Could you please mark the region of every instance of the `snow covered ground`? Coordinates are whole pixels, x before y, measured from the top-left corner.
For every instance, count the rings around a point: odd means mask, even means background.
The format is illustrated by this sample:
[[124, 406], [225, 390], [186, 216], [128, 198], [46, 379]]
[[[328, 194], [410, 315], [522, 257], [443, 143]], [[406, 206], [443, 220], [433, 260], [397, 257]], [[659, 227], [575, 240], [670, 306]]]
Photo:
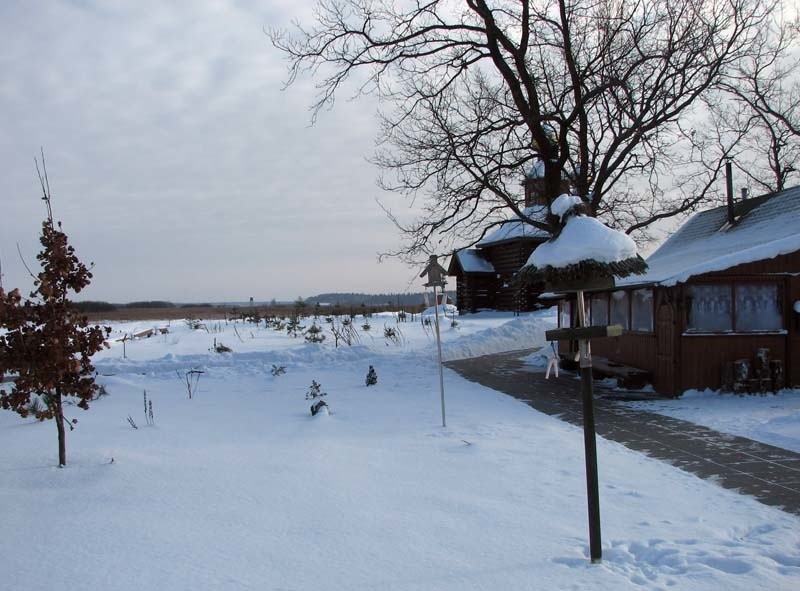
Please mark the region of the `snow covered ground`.
[[[79, 418], [76, 430], [68, 434], [68, 467], [56, 468], [56, 426], [0, 412], [0, 502], [4, 508], [0, 524], [1, 588], [19, 590], [81, 589], [436, 590], [537, 589], [800, 589], [800, 519], [604, 440], [598, 441], [604, 557], [601, 565], [589, 564], [582, 435], [580, 429], [537, 412], [521, 402], [462, 379], [448, 369], [445, 374], [448, 428], [441, 428], [435, 348], [431, 329], [377, 315], [357, 346], [334, 348], [330, 337], [320, 346], [269, 329], [209, 322], [208, 332], [172, 322], [170, 333], [124, 344], [118, 342], [95, 358], [107, 394], [86, 412], [70, 408], [68, 418]], [[455, 358], [543, 344], [543, 331], [554, 322], [551, 314], [512, 317], [496, 314], [461, 317], [456, 328], [443, 321], [444, 356]], [[305, 396], [313, 379], [320, 383], [333, 414], [311, 417]], [[194, 367], [205, 371], [190, 401], [183, 376]], [[143, 390], [153, 402], [155, 426], [145, 424]], [[115, 338], [153, 325], [115, 324]], [[397, 344], [386, 340], [383, 326], [401, 329]], [[369, 364], [378, 372], [377, 386], [364, 386]], [[215, 340], [233, 348], [233, 354], [210, 353]], [[286, 366], [285, 375], [272, 376], [272, 365]]]
[[687, 391], [679, 399], [631, 403], [632, 406], [701, 424], [719, 431], [749, 438], [757, 441], [800, 452], [800, 389], [784, 389], [775, 394], [737, 396], [733, 394], [723, 394], [709, 390], [702, 391], [694, 390]]

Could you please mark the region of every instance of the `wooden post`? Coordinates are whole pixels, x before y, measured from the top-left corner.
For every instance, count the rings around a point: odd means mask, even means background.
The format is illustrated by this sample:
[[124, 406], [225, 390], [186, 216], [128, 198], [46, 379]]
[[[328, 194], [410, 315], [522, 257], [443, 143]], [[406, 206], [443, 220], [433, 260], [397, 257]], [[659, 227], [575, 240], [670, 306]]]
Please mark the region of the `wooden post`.
[[435, 325], [437, 345], [439, 370], [441, 406], [442, 422], [442, 426], [446, 428], [445, 407], [443, 376], [443, 370], [441, 344], [439, 323], [438, 300], [436, 289], [436, 285], [435, 282], [433, 286], [435, 310]]
[[[582, 338], [579, 342], [580, 354], [580, 370], [582, 383], [583, 413], [583, 428], [584, 436], [588, 507], [590, 542], [590, 554], [592, 563], [599, 563], [602, 558], [599, 492], [595, 429], [593, 405], [593, 386], [590, 341]], [[577, 293], [577, 305], [578, 319], [580, 327], [586, 327], [586, 320], [584, 292], [580, 289]]]

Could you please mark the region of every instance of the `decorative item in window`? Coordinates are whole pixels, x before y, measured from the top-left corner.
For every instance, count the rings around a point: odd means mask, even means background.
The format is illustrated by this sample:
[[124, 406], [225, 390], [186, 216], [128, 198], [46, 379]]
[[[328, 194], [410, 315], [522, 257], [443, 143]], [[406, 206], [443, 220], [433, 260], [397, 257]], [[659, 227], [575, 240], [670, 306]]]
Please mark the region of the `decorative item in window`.
[[570, 301], [566, 300], [561, 302], [559, 306], [560, 312], [560, 319], [559, 326], [566, 328], [571, 327], [571, 312], [572, 306]]
[[604, 326], [609, 324], [608, 304], [608, 294], [592, 294], [590, 304], [590, 313], [591, 325], [600, 326]]
[[780, 304], [779, 290], [777, 284], [763, 283], [753, 284], [735, 284], [735, 332], [772, 331], [783, 329], [783, 319]]
[[729, 332], [733, 330], [733, 324], [731, 300], [731, 285], [695, 285], [687, 287], [687, 294], [689, 299], [688, 330], [699, 332]]
[[628, 293], [625, 291], [615, 291], [611, 293], [610, 304], [610, 320], [611, 324], [619, 324], [625, 329], [629, 329], [629, 316], [628, 312], [629, 306]]
[[642, 332], [653, 332], [653, 293], [652, 289], [639, 289], [631, 292], [631, 330]]

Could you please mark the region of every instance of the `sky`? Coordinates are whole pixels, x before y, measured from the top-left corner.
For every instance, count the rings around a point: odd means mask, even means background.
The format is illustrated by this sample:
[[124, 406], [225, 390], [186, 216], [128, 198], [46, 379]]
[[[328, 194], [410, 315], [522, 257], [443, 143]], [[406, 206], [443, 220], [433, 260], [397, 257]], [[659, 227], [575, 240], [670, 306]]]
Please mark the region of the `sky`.
[[377, 254], [399, 246], [399, 234], [377, 203], [378, 199], [401, 217], [414, 215], [407, 200], [376, 187], [377, 169], [366, 160], [375, 149], [377, 103], [368, 98], [350, 102], [346, 94], [312, 126], [309, 108], [314, 98], [313, 80], [303, 79], [284, 91], [287, 63], [266, 37], [265, 26], [289, 27], [295, 17], [308, 24], [312, 0], [213, 1], [171, 0], [3, 0], [0, 4], [0, 252], [3, 287], [30, 290], [31, 281], [21, 257], [35, 273], [39, 231], [45, 211], [33, 159], [44, 149], [55, 214], [83, 262], [94, 262], [92, 284], [74, 299], [122, 302], [156, 298], [181, 302], [292, 299], [329, 291], [380, 293], [422, 290], [419, 271], [394, 260], [378, 263]]

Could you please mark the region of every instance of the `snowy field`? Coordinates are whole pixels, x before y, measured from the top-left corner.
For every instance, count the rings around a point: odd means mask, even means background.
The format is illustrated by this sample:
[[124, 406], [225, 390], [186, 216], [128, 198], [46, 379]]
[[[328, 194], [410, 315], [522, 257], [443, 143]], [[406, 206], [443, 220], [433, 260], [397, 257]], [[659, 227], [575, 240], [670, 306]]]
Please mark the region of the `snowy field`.
[[[247, 589], [260, 590], [433, 590], [610, 589], [787, 590], [800, 588], [800, 519], [603, 440], [598, 440], [604, 553], [602, 565], [589, 564], [582, 430], [539, 413], [518, 401], [445, 372], [448, 428], [442, 428], [433, 334], [418, 323], [396, 324], [391, 316], [374, 316], [359, 345], [334, 348], [330, 334], [321, 346], [262, 327], [209, 322], [206, 332], [172, 321], [169, 333], [126, 343], [116, 342], [95, 360], [107, 393], [86, 412], [70, 407], [66, 417], [80, 419], [67, 441], [68, 467], [58, 469], [55, 425], [0, 412], [1, 471], [0, 590], [50, 590]], [[457, 328], [443, 323], [444, 357], [456, 358], [543, 344], [543, 332], [554, 323], [551, 315], [512, 317], [495, 314], [459, 318]], [[320, 383], [332, 413], [311, 418], [305, 396], [313, 379]], [[184, 375], [194, 367], [203, 371], [193, 398], [189, 400]], [[114, 324], [114, 339], [155, 325]], [[154, 425], [148, 427], [142, 407], [144, 390], [153, 403]], [[395, 343], [383, 337], [384, 326], [401, 328]], [[364, 386], [369, 364], [377, 370], [378, 384]], [[214, 339], [233, 349], [233, 353], [212, 353]], [[272, 376], [271, 366], [285, 366], [285, 375]]]

